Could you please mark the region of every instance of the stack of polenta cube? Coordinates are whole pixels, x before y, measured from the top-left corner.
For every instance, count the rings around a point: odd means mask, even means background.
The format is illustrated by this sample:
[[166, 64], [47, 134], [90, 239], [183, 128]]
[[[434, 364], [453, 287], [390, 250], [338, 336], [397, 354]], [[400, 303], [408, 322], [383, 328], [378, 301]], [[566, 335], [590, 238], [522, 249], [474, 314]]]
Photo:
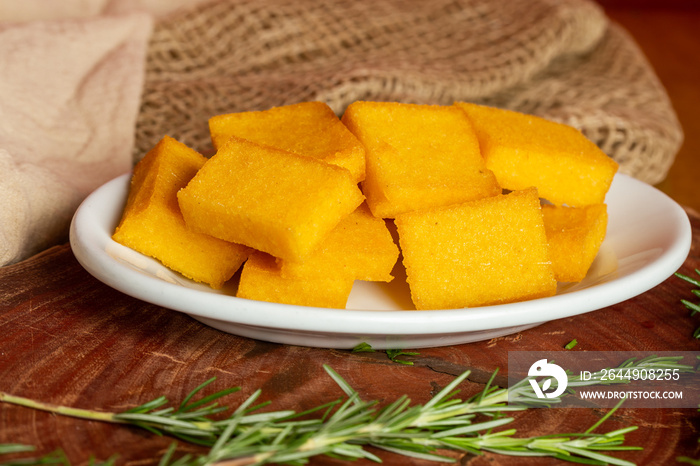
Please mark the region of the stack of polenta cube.
[[[607, 224], [605, 196], [619, 166], [595, 145], [571, 127], [520, 113], [463, 102], [448, 106], [359, 101], [349, 105], [341, 119], [323, 102], [305, 102], [266, 110], [225, 114], [210, 118], [209, 127], [216, 152], [210, 159], [166, 135], [135, 167], [125, 210], [112, 239], [153, 258], [189, 278], [219, 289], [240, 270], [237, 297], [304, 306], [344, 308], [355, 280], [390, 282], [395, 265], [404, 265], [412, 299], [417, 310], [465, 308], [514, 302], [555, 295], [558, 282], [582, 281], [604, 240]], [[398, 246], [387, 226], [395, 224]]]

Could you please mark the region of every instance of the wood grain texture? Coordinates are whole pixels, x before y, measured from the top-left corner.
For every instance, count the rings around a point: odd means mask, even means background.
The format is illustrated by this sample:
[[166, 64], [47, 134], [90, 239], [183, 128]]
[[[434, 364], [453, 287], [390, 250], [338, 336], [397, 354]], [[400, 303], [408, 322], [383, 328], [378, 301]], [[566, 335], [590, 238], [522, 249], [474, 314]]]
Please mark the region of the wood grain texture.
[[[273, 408], [302, 410], [343, 396], [321, 366], [328, 363], [359, 391], [363, 398], [390, 401], [405, 393], [416, 403], [423, 403], [460, 373], [471, 368], [472, 374], [462, 387], [464, 397], [479, 392], [495, 368], [506, 369], [508, 352], [518, 350], [560, 351], [572, 338], [579, 340], [575, 350], [700, 350], [700, 341], [692, 339], [692, 330], [699, 324], [680, 303], [682, 296], [691, 299], [691, 285], [673, 276], [643, 295], [605, 309], [548, 323], [517, 334], [471, 344], [420, 350], [413, 367], [390, 362], [383, 352], [364, 353], [273, 344], [225, 334], [205, 326], [183, 314], [135, 300], [100, 283], [80, 267], [67, 244], [0, 271], [0, 390], [50, 403], [110, 411], [124, 410], [163, 395], [178, 403], [190, 390], [214, 375], [218, 380], [206, 390], [212, 391], [238, 385], [243, 389], [226, 400], [234, 406], [259, 387], [265, 400], [273, 400]], [[68, 418], [0, 403], [0, 443], [33, 444], [41, 454], [62, 448], [73, 464], [86, 464], [91, 457], [104, 460], [118, 452], [120, 464], [156, 464], [172, 440], [151, 435], [134, 428]], [[677, 455], [699, 456], [700, 414], [694, 409], [620, 409], [604, 426], [605, 431], [636, 424], [641, 428], [628, 436], [628, 444], [646, 447], [640, 452], [624, 452], [617, 456], [642, 464], [673, 464]], [[529, 411], [517, 414], [513, 425], [521, 436], [584, 431], [604, 414], [606, 410], [571, 408]], [[459, 458], [462, 465], [539, 465], [560, 464], [558, 460], [523, 459], [489, 454]], [[690, 213], [694, 245], [681, 271], [690, 275], [700, 265], [700, 217]], [[433, 464], [380, 452], [387, 465]], [[341, 464], [320, 457], [311, 464]], [[181, 444], [178, 452], [195, 452], [197, 448]]]

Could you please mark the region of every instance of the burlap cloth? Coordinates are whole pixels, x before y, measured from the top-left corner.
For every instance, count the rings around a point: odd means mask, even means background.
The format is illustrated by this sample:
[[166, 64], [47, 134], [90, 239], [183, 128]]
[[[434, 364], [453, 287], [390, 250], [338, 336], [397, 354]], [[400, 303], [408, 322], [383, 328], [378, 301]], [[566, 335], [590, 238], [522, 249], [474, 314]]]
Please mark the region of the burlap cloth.
[[[309, 100], [325, 101], [340, 115], [348, 104], [359, 99], [441, 104], [462, 100], [501, 106], [568, 123], [580, 129], [620, 164], [620, 171], [652, 184], [663, 180], [682, 141], [682, 131], [663, 87], [630, 36], [610, 21], [593, 1], [577, 0], [177, 0], [178, 10], [168, 12], [167, 0], [92, 0], [93, 9], [83, 9], [88, 0], [30, 0], [18, 11], [18, 3], [0, 0], [0, 33], [17, 41], [0, 43], [0, 118], [0, 195], [5, 198], [0, 210], [0, 265], [16, 262], [66, 237], [67, 223], [82, 197], [138, 160], [164, 135], [170, 135], [204, 153], [211, 148], [207, 120], [215, 114], [262, 109]], [[40, 23], [20, 26], [3, 24], [3, 13], [14, 7], [20, 20], [27, 21], [60, 5], [60, 19], [82, 12], [79, 19], [56, 26], [45, 16]], [[43, 48], [34, 55], [31, 49], [37, 41], [21, 39], [28, 27], [43, 33]], [[65, 47], [59, 38], [45, 40], [64, 31]], [[23, 80], [32, 81], [33, 87], [20, 88]], [[34, 89], [41, 89], [46, 98], [38, 99]], [[154, 22], [139, 20], [145, 12]], [[55, 72], [56, 67], [76, 71], [82, 72]], [[15, 44], [27, 50], [17, 54]]]
[[652, 184], [663, 180], [682, 141], [682, 131], [664, 89], [635, 43], [620, 27], [610, 23], [597, 3], [575, 0], [321, 0], [232, 0], [209, 2], [163, 19], [157, 24], [149, 47], [144, 97], [137, 125], [135, 155], [137, 159], [165, 133], [202, 150], [210, 145], [207, 121], [214, 114], [261, 109], [308, 100], [326, 101], [339, 115], [354, 100], [385, 100], [420, 103], [450, 104], [456, 100], [480, 102], [527, 112], [576, 126], [620, 164], [620, 171]]

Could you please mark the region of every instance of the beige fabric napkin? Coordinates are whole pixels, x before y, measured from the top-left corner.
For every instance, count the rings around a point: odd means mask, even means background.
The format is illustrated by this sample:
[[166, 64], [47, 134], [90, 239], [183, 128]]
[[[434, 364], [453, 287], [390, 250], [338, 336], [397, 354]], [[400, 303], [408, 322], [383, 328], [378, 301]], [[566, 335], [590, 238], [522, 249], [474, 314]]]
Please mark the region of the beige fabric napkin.
[[0, 266], [19, 261], [65, 238], [70, 220], [80, 201], [94, 189], [108, 180], [131, 169], [134, 128], [143, 88], [145, 55], [152, 28], [153, 18], [144, 12], [124, 15], [0, 24], [0, 200]]
[[20, 0], [0, 0], [0, 21], [7, 22], [22, 22], [42, 20], [56, 20], [74, 18], [91, 18], [103, 15], [132, 13], [137, 11], [149, 13], [157, 18], [171, 13], [181, 8], [189, 7], [206, 0]]

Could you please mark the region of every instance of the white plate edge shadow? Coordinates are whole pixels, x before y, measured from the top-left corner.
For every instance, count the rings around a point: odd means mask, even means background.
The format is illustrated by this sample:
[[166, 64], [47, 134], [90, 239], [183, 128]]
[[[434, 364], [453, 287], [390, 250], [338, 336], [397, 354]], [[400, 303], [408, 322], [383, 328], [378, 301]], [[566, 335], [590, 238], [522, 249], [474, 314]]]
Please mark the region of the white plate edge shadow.
[[[189, 281], [171, 272], [156, 262], [111, 240], [111, 233], [121, 215], [131, 175], [127, 173], [104, 184], [87, 197], [76, 211], [70, 226], [70, 243], [76, 259], [89, 273], [102, 282], [130, 296], [186, 314], [210, 326], [229, 333], [278, 343], [331, 348], [351, 348], [361, 342], [367, 342], [376, 349], [441, 346], [478, 341], [516, 332], [549, 321], [589, 312], [619, 303], [645, 292], [662, 282], [680, 268], [690, 251], [692, 233], [687, 215], [677, 203], [655, 188], [626, 175], [616, 175], [607, 197], [609, 216], [608, 235], [600, 251], [610, 250], [628, 269], [621, 277], [580, 289], [574, 285], [569, 292], [546, 298], [516, 303], [476, 308], [426, 311], [392, 310], [325, 309], [248, 300], [210, 291], [203, 284], [200, 290], [176, 284]], [[143, 272], [114, 257], [115, 253], [119, 256], [130, 256], [156, 269], [161, 278]], [[634, 227], [635, 237], [630, 237], [618, 229], [625, 226]], [[647, 228], [641, 237], [638, 228]]]

